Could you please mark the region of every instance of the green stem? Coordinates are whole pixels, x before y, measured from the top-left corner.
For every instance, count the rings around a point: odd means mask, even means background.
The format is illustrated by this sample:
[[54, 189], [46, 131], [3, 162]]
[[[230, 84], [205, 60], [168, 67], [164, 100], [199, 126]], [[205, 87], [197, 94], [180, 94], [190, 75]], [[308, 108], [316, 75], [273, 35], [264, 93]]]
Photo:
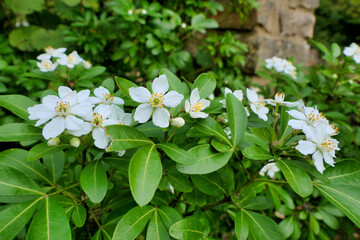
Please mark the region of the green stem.
[[288, 182], [284, 181], [277, 180], [267, 179], [258, 179], [258, 178], [254, 180], [257, 182], [268, 182], [275, 183], [284, 184], [288, 184]]
[[75, 183], [77, 184], [74, 184], [64, 188], [52, 193], [48, 194], [48, 196], [53, 196], [63, 192], [65, 192], [69, 189], [73, 188], [81, 184], [79, 183]]

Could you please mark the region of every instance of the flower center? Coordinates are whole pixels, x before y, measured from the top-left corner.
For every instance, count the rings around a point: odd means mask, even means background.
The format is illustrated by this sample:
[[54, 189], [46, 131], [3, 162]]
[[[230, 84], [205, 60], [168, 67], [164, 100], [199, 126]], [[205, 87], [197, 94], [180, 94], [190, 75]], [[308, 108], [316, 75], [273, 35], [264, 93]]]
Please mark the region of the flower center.
[[195, 112], [200, 112], [204, 107], [204, 105], [199, 102], [197, 103], [192, 107], [192, 111]]
[[103, 117], [102, 115], [98, 113], [94, 113], [93, 116], [92, 124], [96, 126], [101, 126], [103, 122]]
[[44, 67], [49, 69], [50, 67], [51, 69], [52, 63], [49, 61], [45, 61], [43, 65]]
[[333, 135], [337, 135], [339, 133], [338, 128], [334, 125], [336, 124], [333, 124], [329, 126], [335, 131], [331, 134]]
[[161, 93], [157, 93], [157, 92], [152, 94], [149, 100], [150, 104], [154, 107], [158, 107], [160, 108], [164, 107], [164, 105], [163, 100], [164, 102], [163, 94]]
[[285, 94], [283, 93], [277, 92], [279, 93], [276, 93], [275, 97], [275, 101], [279, 103], [282, 103], [285, 97]]
[[324, 138], [322, 142], [321, 141], [321, 145], [322, 149], [323, 149], [328, 152], [335, 150], [338, 147], [336, 146], [334, 141], [331, 140], [333, 139]]
[[307, 116], [309, 121], [313, 123], [317, 123], [319, 121], [323, 119], [326, 119], [323, 115], [322, 113], [314, 113], [314, 111], [310, 111], [312, 112]]
[[103, 93], [102, 97], [103, 97], [104, 102], [107, 104], [111, 104], [113, 102], [114, 96], [109, 94], [110, 93]]
[[74, 58], [70, 55], [68, 57], [69, 62], [72, 63], [74, 62]]
[[59, 102], [57, 102], [55, 108], [55, 109], [59, 116], [60, 115], [66, 115], [67, 111], [69, 111], [71, 107], [69, 102], [63, 101]]

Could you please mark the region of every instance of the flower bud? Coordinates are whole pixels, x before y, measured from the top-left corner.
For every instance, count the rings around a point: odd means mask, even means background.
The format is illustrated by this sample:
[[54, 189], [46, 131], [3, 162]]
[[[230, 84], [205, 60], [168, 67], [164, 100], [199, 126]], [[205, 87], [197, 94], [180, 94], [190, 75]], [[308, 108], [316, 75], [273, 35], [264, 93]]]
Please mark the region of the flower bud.
[[49, 139], [47, 143], [49, 147], [50, 146], [56, 146], [60, 143], [60, 139], [58, 137], [54, 137], [54, 138]]
[[70, 145], [76, 148], [78, 148], [80, 145], [80, 139], [76, 137], [73, 137], [70, 141]]
[[120, 151], [116, 151], [117, 155], [120, 157], [122, 157], [126, 152], [126, 150], [118, 150]]
[[147, 14], [147, 10], [146, 9], [142, 9], [141, 12], [144, 16], [145, 15]]
[[171, 122], [171, 126], [173, 126], [179, 128], [183, 127], [185, 124], [185, 122], [183, 118], [179, 117], [172, 119]]

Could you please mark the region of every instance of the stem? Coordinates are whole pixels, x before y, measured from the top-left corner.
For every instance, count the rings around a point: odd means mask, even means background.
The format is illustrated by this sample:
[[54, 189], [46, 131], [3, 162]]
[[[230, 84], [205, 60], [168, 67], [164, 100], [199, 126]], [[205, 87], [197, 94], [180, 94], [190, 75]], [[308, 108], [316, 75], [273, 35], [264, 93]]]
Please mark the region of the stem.
[[260, 182], [266, 182], [277, 183], [281, 184], [285, 183], [283, 184], [288, 184], [288, 182], [284, 181], [277, 180], [267, 179], [256, 179], [253, 181]]
[[67, 187], [64, 188], [52, 193], [48, 194], [48, 196], [53, 196], [63, 192], [65, 192], [69, 189], [73, 188], [79, 185], [80, 185], [79, 181], [78, 183], [76, 183]]
[[175, 128], [169, 137], [166, 141], [167, 142], [171, 141], [170, 140], [174, 135], [178, 128]]
[[236, 156], [240, 162], [241, 166], [243, 167], [244, 171], [246, 174], [248, 180], [250, 180], [251, 176], [250, 178], [250, 174], [245, 167], [242, 162], [242, 161], [238, 155], [235, 149], [234, 148], [234, 152]]
[[228, 202], [231, 201], [231, 197], [229, 196], [221, 200], [212, 204], [207, 205], [202, 208], [203, 211], [205, 211], [213, 208], [220, 205]]
[[100, 230], [102, 230], [102, 226], [92, 211], [92, 209], [89, 209], [89, 211], [90, 215], [91, 215], [98, 226]]

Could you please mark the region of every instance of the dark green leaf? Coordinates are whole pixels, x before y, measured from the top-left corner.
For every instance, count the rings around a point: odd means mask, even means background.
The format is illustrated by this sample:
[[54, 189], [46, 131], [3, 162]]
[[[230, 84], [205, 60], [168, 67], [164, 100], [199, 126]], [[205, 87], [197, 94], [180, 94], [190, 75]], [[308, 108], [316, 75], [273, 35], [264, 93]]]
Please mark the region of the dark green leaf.
[[175, 209], [170, 207], [165, 206], [161, 206], [163, 207], [158, 208], [158, 211], [163, 223], [168, 230], [170, 227], [170, 226], [179, 221], [182, 219], [182, 215]]
[[176, 145], [172, 143], [164, 143], [160, 144], [157, 144], [157, 147], [164, 151], [171, 159], [181, 164], [193, 164], [196, 160], [190, 153], [180, 148]]
[[192, 240], [199, 239], [203, 236], [202, 227], [201, 223], [196, 219], [194, 218], [187, 218], [189, 219], [184, 219], [177, 222], [170, 227], [169, 232], [171, 236], [177, 239], [188, 240]]
[[227, 94], [226, 99], [226, 103], [227, 111], [228, 115], [229, 127], [231, 131], [231, 137], [233, 146], [238, 146], [240, 142], [240, 141], [244, 134], [247, 126], [247, 115], [244, 107], [242, 103], [232, 94]]
[[210, 117], [204, 119], [198, 120], [197, 121], [195, 126], [197, 130], [198, 130], [204, 134], [210, 136], [214, 136], [218, 138], [220, 140], [226, 143], [230, 146], [232, 146], [232, 145], [227, 136], [222, 128], [215, 119], [214, 119]]
[[158, 209], [157, 211], [156, 209], [155, 212], [150, 221], [147, 230], [146, 239], [159, 240], [170, 240], [169, 234], [160, 218]]
[[20, 123], [11, 123], [1, 126], [0, 127], [0, 142], [10, 142], [26, 140], [38, 140], [43, 139], [42, 133], [41, 129], [28, 124]]
[[249, 225], [248, 221], [246, 217], [247, 217], [244, 211], [242, 210], [236, 214], [235, 221], [235, 227], [236, 235], [238, 240], [246, 240], [248, 236], [249, 232]]
[[44, 166], [45, 165], [52, 178], [52, 182], [55, 183], [56, 183], [60, 176], [64, 168], [65, 162], [65, 156], [64, 152], [61, 151], [56, 153], [43, 157]]
[[45, 156], [58, 152], [71, 147], [71, 145], [65, 143], [54, 146], [48, 146], [47, 142], [43, 142], [43, 143], [38, 144], [31, 148], [27, 156], [27, 161], [32, 161], [37, 160]]
[[106, 172], [100, 160], [93, 162], [86, 166], [81, 173], [80, 180], [81, 186], [92, 202], [97, 203], [101, 202], [105, 196], [106, 195], [108, 183], [107, 178]]
[[253, 160], [266, 160], [273, 159], [273, 157], [269, 152], [262, 148], [255, 146], [252, 146], [245, 148], [242, 152], [244, 155], [246, 157]]
[[220, 195], [226, 194], [226, 190], [223, 187], [221, 183], [220, 176], [216, 173], [210, 173], [212, 174], [200, 175], [192, 175], [191, 178], [195, 186], [201, 191], [209, 195], [217, 196]]
[[136, 84], [126, 79], [119, 77], [115, 76], [115, 80], [117, 85], [123, 94], [128, 97], [131, 98], [129, 92], [129, 88], [134, 87], [139, 87]]
[[168, 174], [168, 178], [170, 183], [174, 188], [175, 189], [182, 192], [191, 192], [193, 188], [189, 180], [188, 176], [177, 172], [173, 172], [175, 173], [170, 173]]
[[29, 98], [22, 95], [3, 95], [1, 96], [0, 97], [0, 106], [5, 108], [9, 110], [16, 115], [25, 120], [29, 120], [28, 118], [29, 114], [27, 110], [27, 108], [32, 106], [36, 104], [36, 102]]
[[188, 89], [181, 81], [177, 76], [167, 69], [164, 68], [160, 70], [160, 75], [165, 74], [168, 80], [169, 84], [169, 91], [172, 90], [173, 90], [184, 95], [188, 95], [189, 93]]
[[94, 78], [101, 74], [105, 72], [106, 68], [102, 66], [95, 66], [83, 72], [83, 73], [78, 79], [78, 81], [90, 79]]
[[216, 87], [216, 80], [214, 74], [210, 72], [211, 73], [203, 73], [198, 76], [195, 81], [193, 85], [193, 89], [198, 88], [200, 99], [204, 99], [208, 97], [211, 93], [213, 93]]
[[74, 223], [77, 227], [81, 227], [85, 224], [86, 218], [87, 213], [85, 207], [81, 205], [76, 205], [73, 210], [72, 213], [72, 219]]

